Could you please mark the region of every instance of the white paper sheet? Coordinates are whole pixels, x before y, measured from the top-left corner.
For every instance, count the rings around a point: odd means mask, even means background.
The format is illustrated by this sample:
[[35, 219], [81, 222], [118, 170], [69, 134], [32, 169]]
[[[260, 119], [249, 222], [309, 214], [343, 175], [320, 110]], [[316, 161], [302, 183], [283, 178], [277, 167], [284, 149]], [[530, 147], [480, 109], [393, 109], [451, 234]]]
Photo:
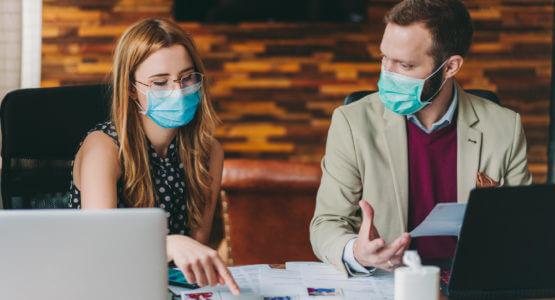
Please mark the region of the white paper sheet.
[[466, 208], [466, 204], [456, 203], [438, 203], [433, 209], [421, 224], [420, 224], [410, 233], [411, 237], [434, 236], [458, 236], [462, 225]]
[[[260, 292], [260, 272], [266, 270], [271, 270], [270, 266], [266, 264], [260, 264], [256, 265], [251, 265], [235, 267], [230, 267], [229, 269], [237, 282], [237, 278], [246, 281], [243, 286], [247, 287], [251, 291], [258, 293]], [[241, 289], [242, 285], [238, 283]]]
[[[243, 292], [238, 296], [233, 295], [229, 292], [221, 291], [203, 292], [201, 291], [195, 290], [193, 291], [181, 292], [181, 300], [188, 300], [192, 299], [199, 300], [197, 299], [207, 300], [234, 300], [238, 299], [245, 300], [263, 300], [263, 297], [257, 294], [251, 293]], [[211, 296], [206, 295], [201, 298], [199, 295], [204, 293], [211, 293]]]
[[332, 288], [336, 287], [342, 290], [345, 299], [393, 299], [393, 292], [394, 286], [393, 277], [393, 273], [377, 270], [374, 276], [364, 277], [349, 277], [345, 274], [339, 271], [332, 266], [327, 264], [315, 262], [295, 262], [286, 264], [286, 268], [300, 270], [303, 285], [308, 287]]
[[[237, 267], [231, 267], [230, 269], [241, 289], [241, 295], [238, 297], [232, 296], [226, 286], [207, 287], [188, 292], [214, 292], [213, 299], [223, 300], [228, 299], [273, 299], [270, 297], [291, 297], [280, 299], [303, 300], [314, 300], [351, 299], [355, 300], [362, 299], [392, 300], [394, 288], [393, 273], [377, 270], [373, 276], [356, 278], [350, 278], [330, 265], [316, 262], [288, 262], [285, 269], [273, 269], [266, 265], [257, 265]], [[309, 288], [333, 288], [338, 292], [338, 296], [309, 296], [307, 290]]]
[[267, 296], [290, 296], [303, 295], [302, 279], [299, 271], [295, 271], [276, 269], [272, 269], [270, 270], [262, 270], [260, 273], [260, 294]]
[[[266, 264], [261, 264], [259, 265], [253, 265], [234, 267], [230, 267], [229, 269], [232, 275], [239, 286], [241, 293], [246, 295], [259, 293], [260, 279], [260, 274], [259, 276], [261, 270], [271, 270], [270, 266]], [[208, 286], [203, 288], [193, 290], [183, 289], [185, 288], [171, 287], [171, 288], [174, 293], [179, 294], [186, 292], [192, 291], [197, 292], [215, 292], [226, 296], [222, 293], [228, 293], [229, 291], [228, 287], [224, 285], [218, 285], [213, 287]]]

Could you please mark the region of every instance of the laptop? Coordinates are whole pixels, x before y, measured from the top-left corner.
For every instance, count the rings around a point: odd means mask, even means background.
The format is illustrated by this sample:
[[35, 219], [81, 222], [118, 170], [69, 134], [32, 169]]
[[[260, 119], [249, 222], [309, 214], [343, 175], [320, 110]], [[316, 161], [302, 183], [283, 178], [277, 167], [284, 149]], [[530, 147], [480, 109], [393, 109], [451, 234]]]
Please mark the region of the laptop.
[[449, 277], [442, 276], [443, 291], [452, 298], [473, 299], [498, 299], [555, 297], [555, 185], [538, 185], [534, 186], [476, 189], [471, 192]]
[[164, 300], [168, 298], [167, 283], [167, 267], [165, 246], [167, 226], [165, 215], [162, 209], [115, 209], [111, 210], [44, 210], [0, 211], [0, 299], [26, 299], [59, 300], [71, 299], [88, 300], [120, 300], [125, 299]]

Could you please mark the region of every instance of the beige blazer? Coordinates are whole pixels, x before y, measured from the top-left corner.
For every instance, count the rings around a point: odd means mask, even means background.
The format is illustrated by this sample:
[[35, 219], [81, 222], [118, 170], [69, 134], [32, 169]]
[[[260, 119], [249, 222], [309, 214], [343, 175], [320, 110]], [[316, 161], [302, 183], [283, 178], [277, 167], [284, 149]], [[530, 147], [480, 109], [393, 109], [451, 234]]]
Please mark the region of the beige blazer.
[[[373, 207], [375, 212], [374, 224], [385, 242], [391, 242], [407, 230], [408, 208], [408, 164], [406, 118], [384, 108], [376, 92], [352, 104], [339, 107], [334, 111], [328, 134], [325, 154], [321, 165], [323, 173], [317, 197], [315, 213], [310, 226], [310, 238], [315, 255], [325, 262], [333, 264], [342, 271], [346, 271], [342, 259], [344, 248], [348, 241], [356, 237], [361, 223], [361, 214], [358, 204], [359, 199], [367, 200]], [[516, 185], [531, 184], [532, 179], [527, 166], [526, 142], [519, 114], [485, 99], [468, 94], [456, 84], [458, 96], [457, 135], [458, 158], [457, 169], [457, 202], [466, 202], [470, 192], [476, 185], [477, 172], [482, 172], [501, 185]]]

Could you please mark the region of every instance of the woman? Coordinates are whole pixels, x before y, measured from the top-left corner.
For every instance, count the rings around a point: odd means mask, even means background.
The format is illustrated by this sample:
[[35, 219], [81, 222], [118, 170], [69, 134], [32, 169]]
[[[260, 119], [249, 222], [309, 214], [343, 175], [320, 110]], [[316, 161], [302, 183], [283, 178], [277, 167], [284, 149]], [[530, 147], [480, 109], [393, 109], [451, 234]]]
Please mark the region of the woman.
[[223, 151], [221, 145], [212, 137], [217, 121], [204, 80], [204, 68], [192, 38], [174, 23], [165, 20], [147, 19], [133, 25], [122, 35], [115, 50], [112, 81], [113, 91], [110, 121], [99, 124], [88, 133], [75, 157], [72, 174], [70, 207], [88, 209], [101, 209], [121, 207], [159, 207], [166, 210], [168, 216], [167, 257], [183, 271], [189, 282], [204, 285], [227, 284], [233, 293], [239, 293], [239, 288], [215, 250], [205, 246], [209, 238], [216, 202], [219, 193], [223, 163]]

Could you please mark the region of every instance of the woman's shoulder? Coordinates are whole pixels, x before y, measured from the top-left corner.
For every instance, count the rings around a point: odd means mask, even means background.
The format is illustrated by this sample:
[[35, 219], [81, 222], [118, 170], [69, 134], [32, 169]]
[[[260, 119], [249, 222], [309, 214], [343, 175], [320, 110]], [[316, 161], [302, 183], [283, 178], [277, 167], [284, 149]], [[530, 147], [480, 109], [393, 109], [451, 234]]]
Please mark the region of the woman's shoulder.
[[81, 149], [90, 149], [90, 148], [94, 149], [98, 148], [115, 150], [117, 152], [118, 147], [114, 142], [113, 138], [104, 133], [100, 131], [96, 130], [97, 131], [92, 131], [87, 135], [82, 144]]
[[90, 155], [88, 154], [96, 155], [100, 158], [110, 158], [117, 157], [119, 144], [115, 128], [110, 121], [96, 124], [88, 133], [83, 142], [81, 146], [80, 151], [82, 155]]
[[107, 121], [98, 124], [93, 127], [88, 133], [88, 135], [89, 135], [94, 132], [101, 132], [111, 138], [118, 146], [119, 144], [118, 135], [115, 127], [111, 121]]
[[119, 151], [118, 147], [114, 141], [113, 137], [108, 135], [104, 130], [101, 130], [102, 126], [98, 125], [94, 127], [100, 129], [96, 130], [91, 130], [84, 139], [79, 150], [76, 155], [73, 165], [73, 179], [77, 188], [82, 188], [81, 183], [81, 179], [84, 174], [93, 174], [92, 178], [100, 176], [107, 178], [119, 178], [120, 174]]

